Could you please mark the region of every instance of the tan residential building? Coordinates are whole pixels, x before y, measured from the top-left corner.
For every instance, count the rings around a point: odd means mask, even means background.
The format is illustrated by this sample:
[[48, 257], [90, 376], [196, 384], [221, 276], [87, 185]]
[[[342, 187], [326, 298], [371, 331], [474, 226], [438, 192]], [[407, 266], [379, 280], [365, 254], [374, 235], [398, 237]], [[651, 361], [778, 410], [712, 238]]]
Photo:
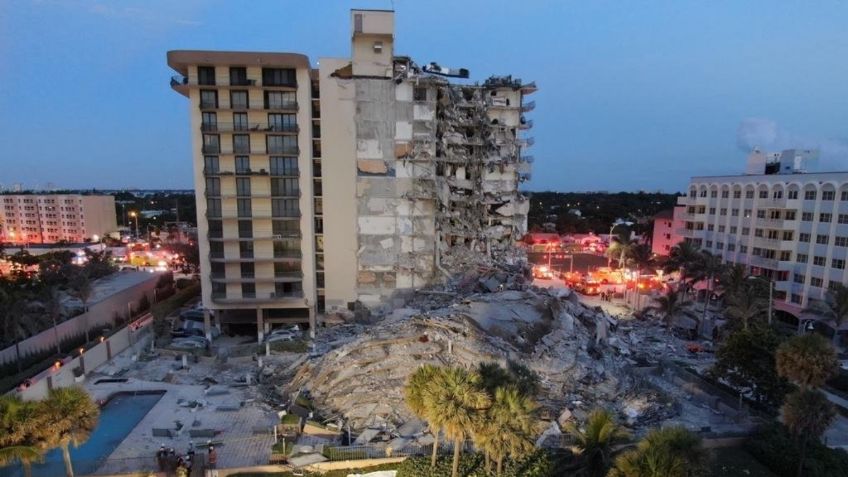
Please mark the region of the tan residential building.
[[256, 318], [260, 337], [274, 323], [302, 321], [337, 309], [388, 309], [402, 303], [409, 292], [450, 275], [468, 253], [494, 255], [510, 249], [515, 239], [525, 233], [529, 204], [517, 188], [529, 175], [531, 158], [522, 153], [533, 141], [518, 134], [533, 125], [523, 115], [534, 107], [522, 99], [536, 88], [511, 77], [492, 77], [481, 84], [454, 84], [448, 78], [468, 78], [468, 70], [444, 68], [434, 63], [421, 67], [394, 51], [394, 11], [351, 10], [351, 58], [321, 58], [314, 70], [305, 56], [299, 54], [173, 51], [168, 54], [169, 65], [183, 76], [172, 79], [172, 87], [190, 99], [204, 304], [219, 315], [223, 323], [245, 323]]
[[72, 243], [80, 243], [97, 240], [107, 234], [117, 230], [115, 202], [113, 196], [72, 194], [1, 194], [0, 199], [0, 242], [19, 245], [30, 244], [48, 244], [64, 241]]

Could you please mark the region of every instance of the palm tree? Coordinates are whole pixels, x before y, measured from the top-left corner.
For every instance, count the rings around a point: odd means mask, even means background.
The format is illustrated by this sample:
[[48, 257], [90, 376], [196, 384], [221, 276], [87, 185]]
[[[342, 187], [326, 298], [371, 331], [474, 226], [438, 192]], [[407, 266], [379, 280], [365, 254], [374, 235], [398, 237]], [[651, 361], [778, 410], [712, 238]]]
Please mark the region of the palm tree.
[[530, 454], [534, 448], [532, 437], [534, 422], [534, 414], [537, 407], [533, 400], [524, 394], [514, 386], [496, 388], [491, 405], [479, 418], [473, 437], [477, 446], [485, 451], [487, 455], [492, 457], [496, 463], [496, 475], [500, 476], [502, 472], [504, 459], [508, 457], [514, 460]]
[[612, 477], [687, 477], [701, 474], [705, 470], [707, 459], [707, 453], [703, 448], [699, 437], [682, 427], [676, 426], [651, 430], [639, 443], [635, 449], [626, 452], [618, 457], [615, 462], [615, 466], [608, 475]]
[[[654, 262], [654, 257], [650, 246], [646, 244], [638, 243], [629, 248], [627, 260], [628, 264], [637, 269], [637, 281], [644, 269], [652, 266]], [[636, 308], [639, 308], [640, 295], [639, 295], [637, 286], [636, 295]]]
[[90, 343], [90, 332], [88, 324], [88, 303], [93, 293], [93, 288], [92, 283], [87, 272], [83, 271], [83, 272], [76, 274], [74, 281], [71, 285], [72, 294], [75, 298], [79, 299], [83, 306], [84, 328], [86, 343]]
[[490, 406], [491, 400], [488, 394], [482, 389], [480, 376], [476, 373], [455, 367], [445, 369], [435, 377], [435, 383], [425, 391], [425, 399], [429, 408], [439, 410], [442, 427], [447, 437], [453, 440], [454, 446], [452, 477], [457, 477], [460, 457], [462, 448], [467, 438], [471, 437], [473, 431], [477, 425], [479, 415]]
[[45, 428], [52, 437], [51, 447], [61, 447], [66, 471], [66, 477], [74, 477], [74, 473], [69, 450], [70, 445], [78, 446], [86, 442], [97, 425], [100, 411], [98, 406], [83, 389], [75, 387], [59, 388], [51, 390], [45, 400], [40, 402], [41, 407], [40, 411], [43, 415]]
[[630, 238], [630, 230], [627, 229], [613, 236], [609, 247], [606, 252], [607, 256], [611, 258], [617, 258], [619, 263], [619, 268], [623, 268], [627, 257], [634, 246], [638, 245], [638, 242]]
[[26, 477], [31, 477], [31, 464], [42, 460], [44, 446], [42, 430], [36, 420], [36, 402], [25, 402], [16, 397], [5, 395], [0, 398], [0, 466], [5, 466], [17, 462], [22, 465]]
[[713, 290], [713, 286], [715, 279], [723, 274], [724, 266], [720, 256], [714, 255], [706, 251], [701, 251], [701, 259], [697, 264], [697, 268], [695, 272], [695, 277], [701, 280], [706, 280], [707, 285], [703, 310], [702, 315], [702, 323], [706, 320], [708, 307]]
[[724, 269], [722, 274], [719, 277], [719, 284], [726, 294], [732, 294], [738, 292], [743, 289], [747, 289], [750, 282], [748, 282], [748, 274], [744, 265], [740, 264], [728, 264]]
[[437, 382], [436, 377], [442, 372], [442, 368], [429, 364], [425, 364], [411, 374], [404, 389], [404, 395], [405, 401], [410, 410], [421, 419], [427, 422], [434, 439], [431, 461], [431, 467], [435, 467], [436, 459], [439, 446], [439, 437], [441, 424], [441, 419], [437, 409], [430, 408], [427, 398], [428, 394], [432, 394], [434, 390], [430, 388]]
[[669, 289], [666, 294], [656, 298], [654, 305], [647, 307], [648, 310], [651, 310], [660, 314], [666, 326], [670, 329], [674, 318], [679, 315], [693, 316], [688, 307], [693, 303], [689, 300], [683, 298], [683, 292], [678, 290]]
[[726, 292], [725, 305], [725, 314], [743, 325], [743, 329], [748, 330], [750, 322], [755, 319], [762, 316], [766, 312], [767, 306], [767, 302], [757, 294], [753, 292], [752, 288], [743, 284], [741, 288], [730, 292]]
[[612, 462], [613, 447], [626, 441], [630, 438], [630, 434], [618, 426], [612, 413], [604, 409], [595, 409], [588, 417], [583, 430], [579, 428], [573, 423], [567, 423], [565, 431], [575, 439], [575, 444], [580, 450], [580, 456], [590, 477], [602, 477], [607, 474]]
[[793, 337], [780, 345], [776, 353], [776, 366], [779, 375], [788, 379], [804, 389], [821, 387], [824, 383], [838, 372], [839, 366], [835, 350], [823, 337], [817, 334], [809, 334]]
[[800, 455], [797, 476], [801, 476], [803, 472], [803, 463], [805, 456], [807, 444], [810, 438], [818, 440], [831, 424], [836, 416], [836, 412], [833, 405], [824, 394], [816, 390], [803, 388], [788, 395], [782, 409], [784, 422], [789, 430], [801, 441], [800, 448]]
[[682, 241], [671, 248], [668, 258], [665, 263], [664, 271], [668, 273], [676, 271], [680, 273], [680, 287], [684, 287], [687, 281], [694, 273], [695, 264], [699, 261], [700, 255], [700, 250], [697, 245], [690, 241]]
[[834, 287], [826, 292], [824, 300], [811, 300], [807, 309], [805, 310], [816, 314], [824, 318], [833, 320], [835, 322], [834, 335], [834, 345], [838, 342], [839, 335], [838, 330], [841, 324], [848, 322], [848, 287], [842, 284], [836, 284]]

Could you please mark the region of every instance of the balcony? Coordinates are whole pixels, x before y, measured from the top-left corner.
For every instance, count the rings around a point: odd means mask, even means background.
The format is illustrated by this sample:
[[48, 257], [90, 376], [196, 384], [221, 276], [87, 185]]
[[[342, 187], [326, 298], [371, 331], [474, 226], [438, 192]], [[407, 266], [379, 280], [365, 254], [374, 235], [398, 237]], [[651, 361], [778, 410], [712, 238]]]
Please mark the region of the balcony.
[[757, 200], [757, 205], [761, 208], [785, 208], [787, 200], [786, 198], [769, 198], [763, 199], [761, 198]]
[[206, 145], [202, 146], [202, 153], [207, 154], [220, 154], [221, 150], [220, 146], [214, 145]]
[[278, 241], [284, 238], [299, 238], [302, 234], [298, 231], [294, 231], [290, 232], [267, 235], [259, 235], [251, 237], [224, 237], [220, 235], [207, 234], [208, 240], [216, 242], [229, 242], [268, 241]]
[[759, 247], [763, 247], [773, 249], [779, 248], [782, 242], [780, 239], [774, 238], [758, 237], [754, 237], [754, 245]]
[[188, 78], [184, 76], [180, 75], [175, 75], [170, 78], [170, 84], [171, 88], [183, 95], [187, 97], [190, 95], [188, 91], [189, 87], [188, 82]]
[[520, 138], [516, 140], [516, 142], [520, 147], [524, 148], [532, 146], [535, 144], [535, 139], [532, 137], [528, 137], [524, 138]]
[[298, 133], [299, 129], [298, 125], [269, 125], [261, 123], [222, 123], [205, 123], [201, 124], [201, 131], [206, 132], [270, 132], [293, 133]]
[[784, 223], [784, 219], [760, 218], [756, 218], [755, 223], [757, 226], [774, 229], [782, 229]]
[[530, 164], [531, 164], [535, 161], [534, 156], [530, 155], [524, 155], [520, 156], [520, 161]]
[[531, 82], [521, 86], [520, 89], [521, 93], [525, 95], [534, 93], [538, 89], [535, 82]]
[[212, 102], [205, 102], [201, 101], [198, 106], [202, 110], [234, 110], [241, 111], [248, 110], [274, 112], [297, 112], [299, 108], [297, 101], [289, 102], [285, 102], [263, 105], [238, 103], [240, 104], [230, 104], [229, 106], [225, 106]]
[[289, 146], [287, 147], [276, 147], [268, 149], [267, 155], [299, 155], [299, 147], [295, 146]]
[[519, 125], [519, 129], [526, 130], [532, 128], [534, 124], [534, 122], [531, 118], [531, 120], [526, 120], [522, 115]]
[[270, 176], [281, 177], [299, 177], [299, 170], [295, 168], [296, 169], [278, 169], [272, 167], [270, 171]]
[[276, 256], [265, 256], [243, 257], [235, 256], [231, 257], [225, 256], [214, 256], [210, 254], [209, 258], [212, 262], [235, 263], [275, 262], [281, 262], [294, 261], [302, 259], [302, 253], [298, 250], [287, 251]]
[[303, 292], [277, 293], [273, 292], [271, 293], [255, 294], [250, 297], [228, 297], [224, 294], [217, 294], [213, 293], [211, 297], [214, 302], [221, 304], [264, 304], [277, 303], [283, 301], [300, 301], [303, 297]]
[[526, 103], [522, 104], [520, 108], [521, 112], [528, 112], [534, 110], [536, 105], [534, 100]]
[[778, 263], [779, 263], [777, 259], [771, 259], [758, 256], [750, 256], [750, 265], [762, 268], [772, 269], [774, 270], [778, 268]]

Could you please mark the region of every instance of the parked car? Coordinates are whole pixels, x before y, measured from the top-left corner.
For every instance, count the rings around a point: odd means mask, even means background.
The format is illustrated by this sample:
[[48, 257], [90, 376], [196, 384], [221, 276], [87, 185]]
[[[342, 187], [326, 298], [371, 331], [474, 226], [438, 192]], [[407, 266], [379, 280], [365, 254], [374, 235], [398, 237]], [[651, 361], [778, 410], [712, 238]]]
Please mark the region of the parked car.
[[279, 333], [275, 334], [270, 334], [263, 340], [267, 343], [282, 341], [293, 341], [297, 338], [293, 334], [289, 333]]
[[171, 343], [171, 347], [179, 349], [206, 349], [208, 344], [207, 340], [205, 338], [198, 336], [188, 336], [190, 337], [175, 338]]

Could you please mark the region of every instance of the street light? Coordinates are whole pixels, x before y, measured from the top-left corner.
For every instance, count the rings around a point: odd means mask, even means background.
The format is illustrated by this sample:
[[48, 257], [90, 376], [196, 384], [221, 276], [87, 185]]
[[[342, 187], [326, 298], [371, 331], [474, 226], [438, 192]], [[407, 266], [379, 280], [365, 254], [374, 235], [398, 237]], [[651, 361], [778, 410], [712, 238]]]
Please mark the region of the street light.
[[[613, 223], [608, 235], [609, 235], [609, 245], [613, 244], [612, 243], [612, 235], [613, 231], [617, 226], [624, 225], [629, 226], [633, 225], [633, 222], [623, 220], [619, 218]], [[608, 253], [608, 265], [607, 269], [611, 267], [611, 257]]]
[[135, 237], [138, 238], [139, 236], [138, 214], [136, 211], [132, 211], [129, 213], [130, 217], [135, 219]]

